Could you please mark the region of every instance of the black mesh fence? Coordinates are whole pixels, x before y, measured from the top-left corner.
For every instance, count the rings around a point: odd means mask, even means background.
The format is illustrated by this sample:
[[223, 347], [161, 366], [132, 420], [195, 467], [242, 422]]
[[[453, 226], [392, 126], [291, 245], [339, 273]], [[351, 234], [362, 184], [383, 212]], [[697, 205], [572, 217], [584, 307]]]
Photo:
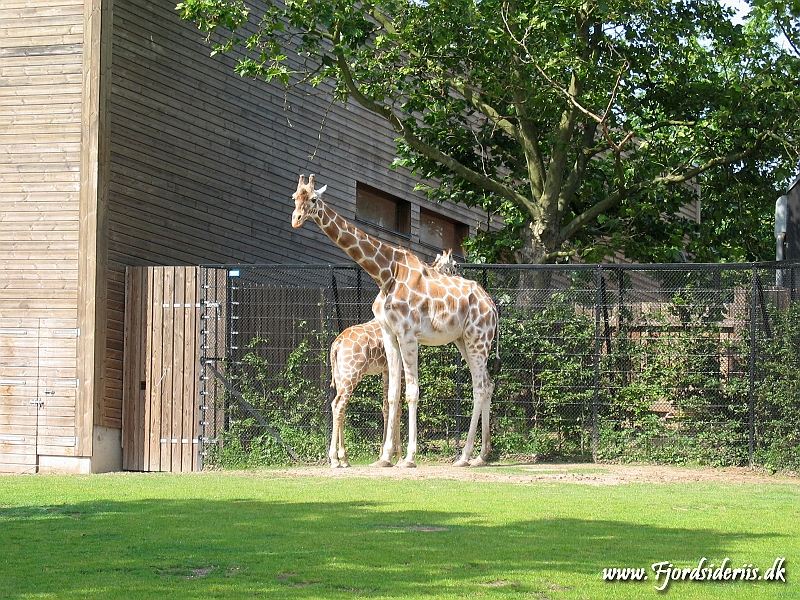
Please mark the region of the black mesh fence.
[[[559, 458], [717, 465], [758, 465], [776, 469], [800, 469], [800, 262], [736, 265], [604, 265], [527, 267], [500, 265], [461, 265], [461, 274], [482, 284], [494, 299], [500, 312], [502, 369], [497, 376], [491, 411], [493, 457]], [[204, 467], [240, 467], [325, 461], [331, 428], [329, 347], [345, 327], [372, 320], [371, 303], [379, 290], [359, 266], [316, 266], [202, 267], [202, 439]], [[419, 455], [429, 458], [454, 458], [462, 446], [472, 409], [470, 372], [452, 345], [420, 349]], [[345, 439], [350, 460], [376, 460], [383, 430], [381, 377], [369, 376], [363, 379], [347, 408]]]

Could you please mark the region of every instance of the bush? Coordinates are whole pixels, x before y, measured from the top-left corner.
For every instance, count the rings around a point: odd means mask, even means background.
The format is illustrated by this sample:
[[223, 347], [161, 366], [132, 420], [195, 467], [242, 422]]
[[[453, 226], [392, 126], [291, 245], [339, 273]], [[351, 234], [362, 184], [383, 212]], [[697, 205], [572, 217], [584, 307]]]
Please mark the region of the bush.
[[[764, 302], [753, 342], [745, 316], [735, 315], [740, 329], [730, 326], [734, 292], [704, 292], [705, 281], [686, 279], [668, 302], [652, 302], [648, 313], [635, 316], [622, 300], [597, 315], [585, 274], [573, 286], [524, 305], [499, 294], [501, 372], [497, 375], [491, 414], [493, 455], [535, 455], [587, 459], [595, 449], [602, 460], [716, 465], [747, 465], [749, 457], [751, 403], [753, 414], [753, 462], [769, 469], [800, 469], [800, 305], [797, 301], [779, 309], [775, 303]], [[227, 368], [234, 385], [304, 462], [325, 462], [330, 431], [328, 344], [325, 322], [318, 329], [307, 331], [281, 361], [268, 341], [255, 335], [236, 362], [229, 356]], [[462, 443], [472, 414], [472, 377], [453, 344], [440, 348], [420, 348], [419, 456], [430, 458], [453, 457]], [[207, 462], [221, 466], [244, 467], [290, 463], [288, 451], [230, 396], [218, 399], [226, 417], [218, 445], [211, 447]], [[349, 402], [345, 431], [348, 454], [352, 460], [372, 459], [378, 456], [383, 429], [381, 377], [365, 377]], [[751, 379], [751, 350], [756, 353]], [[406, 440], [406, 418], [400, 428]]]

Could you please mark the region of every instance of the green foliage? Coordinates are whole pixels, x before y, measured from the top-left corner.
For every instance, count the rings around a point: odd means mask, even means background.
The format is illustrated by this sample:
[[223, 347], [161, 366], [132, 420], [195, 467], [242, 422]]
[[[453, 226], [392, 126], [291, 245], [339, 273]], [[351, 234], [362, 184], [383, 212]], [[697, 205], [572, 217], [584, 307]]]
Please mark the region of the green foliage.
[[585, 456], [591, 453], [586, 434], [591, 424], [591, 402], [594, 392], [594, 372], [592, 364], [594, 349], [595, 326], [594, 317], [576, 309], [575, 298], [566, 293], [558, 293], [551, 297], [543, 310], [520, 309], [509, 306], [503, 310], [501, 321], [501, 351], [504, 367], [497, 379], [493, 403], [493, 417], [497, 422], [494, 450], [501, 454], [529, 454], [567, 456]]
[[[305, 462], [318, 462], [326, 456], [326, 400], [321, 375], [326, 368], [324, 360], [325, 354], [320, 343], [324, 336], [312, 330], [290, 353], [279, 372], [265, 359], [263, 349], [269, 345], [269, 341], [259, 337], [252, 338], [239, 364], [230, 368], [232, 383], [245, 399]], [[212, 464], [228, 468], [286, 464], [292, 461], [284, 446], [260, 425], [257, 420], [234, 399], [226, 394], [222, 400], [227, 425], [218, 444], [213, 446], [207, 460]]]
[[[542, 263], [577, 255], [590, 262], [622, 250], [632, 261], [659, 262], [680, 260], [686, 247], [705, 261], [769, 258], [767, 220], [772, 203], [793, 177], [799, 153], [800, 113], [796, 81], [800, 77], [799, 22], [796, 7], [771, 0], [758, 0], [742, 26], [723, 3], [705, 0], [635, 2], [616, 0], [503, 2], [386, 0], [381, 2], [293, 0], [255, 12], [237, 0], [185, 0], [177, 6], [183, 18], [194, 20], [213, 42], [214, 52], [233, 52], [241, 76], [280, 80], [284, 85], [329, 84], [337, 101], [354, 101], [385, 119], [399, 137], [397, 165], [408, 167], [428, 183], [419, 184], [433, 200], [475, 205], [501, 217], [506, 225], [498, 232], [481, 232], [467, 244], [472, 260]], [[678, 210], [702, 193], [703, 217], [699, 224], [679, 215]]]
[[771, 326], [770, 336], [762, 331], [756, 341], [758, 360], [754, 391], [755, 421], [755, 439], [754, 460], [770, 469], [783, 469], [800, 470], [800, 377], [800, 305], [796, 302], [787, 310], [780, 311], [773, 306], [768, 307], [767, 318]]
[[[614, 340], [612, 353], [607, 359], [607, 372], [610, 382], [609, 388], [617, 397], [609, 397], [600, 435], [599, 456], [608, 459], [722, 466], [745, 464], [747, 459], [747, 433], [745, 416], [739, 408], [746, 407], [746, 400], [727, 385], [729, 374], [722, 371], [721, 359], [726, 338], [718, 323], [670, 325], [663, 315], [651, 315], [650, 325], [633, 341], [626, 332], [621, 332]], [[626, 361], [626, 371], [616, 370], [613, 365], [622, 358]]]

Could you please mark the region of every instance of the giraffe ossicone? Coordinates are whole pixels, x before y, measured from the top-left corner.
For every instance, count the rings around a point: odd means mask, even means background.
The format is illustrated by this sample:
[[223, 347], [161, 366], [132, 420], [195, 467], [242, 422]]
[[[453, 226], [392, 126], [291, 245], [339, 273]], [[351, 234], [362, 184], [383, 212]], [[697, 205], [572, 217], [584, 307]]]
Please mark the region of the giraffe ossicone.
[[[423, 262], [408, 250], [388, 244], [361, 231], [339, 215], [321, 199], [326, 186], [316, 190], [313, 174], [306, 183], [305, 176], [301, 175], [293, 198], [295, 206], [292, 216], [292, 227], [299, 228], [309, 218], [315, 221], [322, 231], [373, 278], [381, 291], [371, 307], [381, 330], [389, 373], [388, 396], [388, 412], [385, 438], [377, 466], [392, 466], [391, 458], [395, 455], [400, 404], [400, 380], [404, 376], [409, 421], [407, 454], [399, 467], [414, 467], [417, 448], [417, 410], [419, 398], [418, 369], [418, 345], [438, 346], [454, 342], [471, 371], [473, 387], [473, 409], [469, 431], [461, 455], [454, 466], [485, 465], [490, 451], [489, 412], [494, 383], [489, 373], [488, 364], [492, 343], [498, 330], [498, 313], [493, 301], [478, 283], [461, 277], [438, 272]], [[478, 457], [471, 461], [479, 419], [481, 423], [481, 451]]]

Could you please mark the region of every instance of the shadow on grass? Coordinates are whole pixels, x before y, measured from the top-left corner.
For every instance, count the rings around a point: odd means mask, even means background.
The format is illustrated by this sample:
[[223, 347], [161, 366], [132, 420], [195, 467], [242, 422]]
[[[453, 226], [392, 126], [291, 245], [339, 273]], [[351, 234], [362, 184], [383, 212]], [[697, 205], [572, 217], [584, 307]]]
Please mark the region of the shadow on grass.
[[125, 502], [92, 502], [67, 505], [0, 509], [0, 582], [0, 598], [33, 595], [40, 597], [182, 597], [225, 598], [248, 597], [336, 598], [357, 595], [390, 597], [471, 594], [489, 589], [493, 597], [541, 592], [524, 573], [564, 574], [563, 580], [583, 576], [597, 580], [604, 566], [647, 566], [658, 560], [693, 562], [700, 556], [723, 556], [740, 542], [781, 536], [656, 526], [574, 518], [534, 519], [499, 525], [487, 524], [470, 514], [416, 510], [390, 512], [373, 502], [285, 503], [252, 501], [149, 500]]

